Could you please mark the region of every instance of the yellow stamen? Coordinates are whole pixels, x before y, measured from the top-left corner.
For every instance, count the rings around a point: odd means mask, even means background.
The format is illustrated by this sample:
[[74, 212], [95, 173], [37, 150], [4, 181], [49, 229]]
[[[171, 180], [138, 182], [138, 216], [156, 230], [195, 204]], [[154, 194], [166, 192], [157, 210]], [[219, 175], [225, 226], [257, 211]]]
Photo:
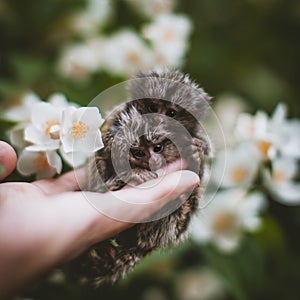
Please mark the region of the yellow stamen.
[[47, 121], [46, 123], [45, 134], [48, 135], [50, 134], [50, 130], [52, 126], [60, 124], [55, 120], [50, 120], [52, 119], [48, 120]]
[[253, 122], [250, 122], [247, 127], [247, 129], [248, 133], [252, 135], [254, 132], [254, 126]]
[[174, 39], [175, 33], [174, 35], [174, 31], [173, 31], [169, 29], [170, 30], [166, 30], [163, 35], [165, 40], [168, 41], [172, 41], [170, 40]]
[[70, 131], [71, 136], [76, 139], [77, 138], [84, 138], [90, 127], [87, 125], [86, 125], [81, 121], [80, 121], [76, 123], [73, 123], [72, 128]]
[[285, 178], [285, 173], [281, 171], [275, 171], [273, 174], [272, 179], [273, 177], [273, 181], [278, 183], [282, 182]]
[[132, 51], [127, 54], [127, 58], [128, 62], [133, 63], [131, 64], [135, 64], [139, 63], [140, 59], [138, 53], [134, 51]]
[[34, 163], [37, 172], [46, 171], [50, 170], [51, 167], [50, 166], [47, 159], [46, 155], [44, 153], [40, 153], [38, 157], [37, 158], [33, 160], [33, 165]]
[[270, 147], [271, 147], [271, 143], [267, 141], [261, 140], [257, 142], [256, 145], [261, 154], [265, 157], [267, 157]]
[[229, 213], [225, 212], [218, 214], [213, 221], [212, 226], [213, 229], [218, 233], [222, 233], [230, 231], [234, 229], [236, 222], [236, 221], [233, 215]]
[[235, 168], [232, 173], [232, 178], [233, 178], [235, 182], [240, 183], [246, 178], [248, 174], [247, 170], [244, 169], [246, 168], [240, 167], [236, 168]]

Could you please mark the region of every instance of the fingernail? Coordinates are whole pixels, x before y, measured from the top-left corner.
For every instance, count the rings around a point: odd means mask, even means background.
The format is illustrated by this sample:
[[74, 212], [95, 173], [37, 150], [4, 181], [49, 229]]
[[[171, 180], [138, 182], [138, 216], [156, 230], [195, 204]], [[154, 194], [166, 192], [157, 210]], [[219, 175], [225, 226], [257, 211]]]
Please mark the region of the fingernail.
[[159, 177], [163, 176], [166, 172], [166, 170], [162, 169], [160, 169], [156, 171], [156, 173], [158, 176]]
[[199, 187], [200, 183], [200, 179], [199, 179], [198, 175], [190, 171], [183, 171], [184, 179], [184, 184], [187, 184], [191, 187], [189, 188], [194, 188]]
[[4, 174], [5, 172], [5, 167], [2, 165], [0, 165], [0, 176]]

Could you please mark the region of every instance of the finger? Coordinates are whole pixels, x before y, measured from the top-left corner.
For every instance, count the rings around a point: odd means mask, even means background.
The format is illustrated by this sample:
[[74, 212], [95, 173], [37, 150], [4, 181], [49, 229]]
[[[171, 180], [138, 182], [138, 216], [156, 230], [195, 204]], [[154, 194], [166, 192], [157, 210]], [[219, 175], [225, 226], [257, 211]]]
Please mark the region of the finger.
[[187, 165], [186, 164], [185, 160], [181, 159], [179, 159], [174, 162], [170, 164], [169, 164], [164, 168], [157, 170], [156, 173], [157, 173], [159, 177], [173, 172], [185, 169]]
[[174, 200], [184, 193], [191, 190], [199, 185], [199, 178], [194, 172], [184, 170], [186, 171], [179, 171], [169, 174], [164, 177], [146, 182], [136, 187], [131, 188], [114, 192], [110, 192], [103, 194], [88, 192], [77, 193], [77, 197], [84, 197], [98, 212], [116, 220], [129, 223], [138, 223], [147, 218], [171, 201]]
[[82, 189], [83, 188], [86, 177], [85, 167], [80, 169], [77, 169], [64, 174], [59, 177], [60, 178], [54, 179], [46, 179], [40, 180], [33, 182], [34, 185], [38, 187], [45, 193], [51, 195], [69, 191], [77, 191]]
[[6, 142], [0, 141], [0, 181], [7, 177], [14, 169], [16, 165], [16, 158], [17, 160], [16, 154], [13, 148], [8, 144]]
[[[174, 162], [167, 165], [163, 168], [159, 169], [156, 171], [154, 172], [159, 176], [157, 177], [161, 177], [176, 171], [182, 170], [186, 168], [186, 164], [185, 160], [181, 159], [179, 159]], [[131, 181], [127, 183], [127, 185], [122, 188], [122, 190], [131, 188], [140, 184], [134, 181]]]
[[[123, 196], [128, 202], [138, 204], [149, 203], [156, 205], [158, 199], [163, 205], [172, 200], [176, 199], [180, 195], [187, 191], [199, 186], [200, 180], [197, 174], [191, 171], [185, 170], [170, 173], [163, 177], [153, 180], [144, 183], [131, 189], [126, 191], [128, 193]], [[121, 193], [121, 191], [117, 191], [116, 193]]]

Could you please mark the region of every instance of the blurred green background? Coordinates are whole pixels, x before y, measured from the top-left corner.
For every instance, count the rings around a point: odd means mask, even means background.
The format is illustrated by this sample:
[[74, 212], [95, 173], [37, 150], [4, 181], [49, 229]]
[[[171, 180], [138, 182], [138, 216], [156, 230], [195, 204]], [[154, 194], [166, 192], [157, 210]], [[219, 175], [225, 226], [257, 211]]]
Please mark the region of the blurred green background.
[[[191, 44], [183, 70], [187, 72], [213, 96], [230, 90], [246, 98], [254, 109], [260, 108], [270, 112], [279, 101], [287, 102], [293, 116], [300, 116], [298, 101], [300, 69], [299, 55], [300, 47], [299, 35], [300, 23], [300, 3], [296, 0], [285, 1], [281, 0], [246, 0], [242, 1], [234, 0], [223, 1], [219, 0], [178, 1], [175, 11], [186, 14], [191, 20], [194, 28], [191, 38]], [[1, 103], [14, 96], [22, 90], [31, 88], [42, 97], [48, 96], [51, 92], [61, 91], [73, 100], [81, 103], [88, 102], [104, 89], [112, 84], [120, 82], [120, 78], [112, 78], [105, 73], [94, 77], [88, 86], [82, 86], [63, 80], [55, 72], [55, 63], [62, 43], [72, 35], [64, 25], [65, 17], [84, 6], [84, 0], [21, 1], [15, 0], [1, 0], [0, 12], [1, 60], [0, 89]], [[114, 1], [114, 19], [104, 28], [104, 32], [111, 32], [123, 26], [139, 28], [145, 19], [128, 7], [126, 1]]]
[[[272, 201], [264, 217], [263, 226], [257, 233], [246, 235], [238, 251], [233, 254], [223, 254], [211, 246], [200, 246], [190, 241], [177, 248], [164, 253], [156, 252], [140, 264], [136, 270], [124, 281], [113, 287], [104, 287], [96, 290], [80, 287], [66, 281], [58, 270], [50, 279], [37, 284], [23, 293], [22, 297], [33, 299], [141, 299], [174, 299], [183, 300], [208, 299], [300, 299], [300, 245], [299, 241], [300, 219], [300, 207], [287, 207]], [[176, 5], [175, 12], [183, 13], [190, 18], [193, 26], [189, 49], [182, 70], [188, 73], [215, 98], [226, 93], [234, 94], [243, 98], [251, 112], [261, 109], [271, 113], [278, 102], [284, 102], [288, 105], [290, 117], [300, 117], [300, 54], [300, 1], [294, 0], [193, 0], [185, 1], [181, 0]], [[64, 78], [56, 73], [56, 63], [61, 50], [61, 45], [70, 39], [77, 39], [66, 25], [66, 18], [84, 6], [84, 0], [8, 0], [0, 0], [0, 100], [1, 110], [18, 101], [21, 94], [31, 89], [44, 99], [54, 92], [62, 92], [72, 101], [85, 105], [103, 90], [128, 78], [112, 76], [104, 71], [94, 73], [88, 83], [80, 84]], [[124, 26], [138, 28], [146, 19], [127, 5], [126, 1], [113, 1], [114, 14], [102, 31], [109, 33]], [[210, 283], [202, 280], [203, 267], [209, 268], [217, 276], [220, 283], [216, 284], [216, 291], [208, 296], [201, 294]], [[11, 124], [1, 121], [0, 138], [7, 139], [5, 132]]]

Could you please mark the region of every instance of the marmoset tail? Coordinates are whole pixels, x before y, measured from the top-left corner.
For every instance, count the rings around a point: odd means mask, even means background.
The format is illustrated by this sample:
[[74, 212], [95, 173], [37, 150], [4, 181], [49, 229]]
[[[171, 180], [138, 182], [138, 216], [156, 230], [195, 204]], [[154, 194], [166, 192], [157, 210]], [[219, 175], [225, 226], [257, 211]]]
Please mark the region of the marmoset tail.
[[[89, 163], [87, 190], [103, 193], [112, 190], [119, 190], [129, 183], [139, 184], [158, 177], [156, 171], [179, 159], [183, 159], [188, 169], [198, 173], [201, 181], [211, 150], [208, 139], [200, 125], [199, 119], [203, 117], [207, 111], [210, 99], [206, 93], [195, 84], [191, 82], [187, 76], [177, 71], [165, 71], [160, 73], [152, 72], [139, 74], [130, 81], [128, 87], [130, 98], [126, 103], [120, 105], [107, 120], [104, 128], [104, 147], [96, 153], [95, 159]], [[165, 207], [149, 219], [140, 223], [110, 239], [96, 244], [78, 258], [72, 263], [72, 273], [81, 281], [97, 286], [103, 283], [114, 283], [127, 274], [139, 260], [155, 249], [165, 249], [176, 245], [187, 237], [188, 229], [191, 217], [197, 210], [204, 187], [200, 186], [189, 195], [182, 195], [179, 200]]]

